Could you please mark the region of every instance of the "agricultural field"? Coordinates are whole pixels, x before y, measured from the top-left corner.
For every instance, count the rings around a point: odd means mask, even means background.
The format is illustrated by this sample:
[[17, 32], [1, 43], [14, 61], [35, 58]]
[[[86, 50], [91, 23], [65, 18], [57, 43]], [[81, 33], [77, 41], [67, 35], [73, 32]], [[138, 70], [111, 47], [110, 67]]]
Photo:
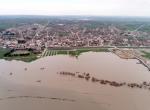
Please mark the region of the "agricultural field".
[[67, 55], [74, 56], [78, 56], [83, 53], [86, 52], [92, 51], [95, 52], [109, 52], [109, 50], [105, 48], [83, 48], [79, 49], [67, 50], [51, 50], [45, 49], [41, 55], [41, 57], [51, 56], [58, 55]]
[[41, 57], [42, 57], [50, 56], [57, 55], [57, 52], [59, 51], [55, 50], [50, 50], [46, 49], [42, 52]]

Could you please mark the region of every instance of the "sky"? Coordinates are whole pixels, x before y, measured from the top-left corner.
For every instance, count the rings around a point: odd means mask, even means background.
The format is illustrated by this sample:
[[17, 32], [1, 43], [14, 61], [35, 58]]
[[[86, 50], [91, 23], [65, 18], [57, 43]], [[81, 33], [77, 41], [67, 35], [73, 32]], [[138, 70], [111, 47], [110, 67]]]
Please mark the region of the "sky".
[[148, 16], [149, 18], [150, 14], [150, 0], [0, 0], [0, 15], [83, 15], [102, 16]]

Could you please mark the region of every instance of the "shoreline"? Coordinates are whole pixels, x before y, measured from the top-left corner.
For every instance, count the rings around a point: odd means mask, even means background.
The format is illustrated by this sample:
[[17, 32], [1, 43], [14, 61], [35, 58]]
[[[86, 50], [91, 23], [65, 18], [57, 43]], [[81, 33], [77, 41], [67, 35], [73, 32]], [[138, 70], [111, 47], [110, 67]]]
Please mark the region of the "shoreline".
[[[18, 60], [26, 62], [30, 62], [34, 61], [43, 57], [49, 56], [60, 55], [68, 55], [72, 56], [77, 57], [81, 54], [87, 52], [91, 51], [94, 52], [111, 52], [113, 53], [122, 59], [135, 59], [139, 60], [140, 59], [136, 58], [132, 50], [133, 49], [138, 48], [136, 49], [147, 48], [145, 49], [150, 48], [150, 47], [119, 47], [110, 46], [106, 47], [80, 47], [70, 48], [72, 47], [64, 48], [60, 47], [56, 48], [52, 47], [54, 48], [46, 48], [39, 54], [34, 54], [34, 56], [32, 52], [32, 55], [24, 56], [14, 56], [6, 57], [3, 55], [1, 55], [1, 58], [0, 59], [11, 60], [9, 61], [14, 60]], [[124, 49], [129, 49], [127, 50]], [[149, 69], [150, 71], [150, 66]], [[0, 53], [2, 54], [4, 53]], [[147, 60], [148, 62], [148, 59]]]

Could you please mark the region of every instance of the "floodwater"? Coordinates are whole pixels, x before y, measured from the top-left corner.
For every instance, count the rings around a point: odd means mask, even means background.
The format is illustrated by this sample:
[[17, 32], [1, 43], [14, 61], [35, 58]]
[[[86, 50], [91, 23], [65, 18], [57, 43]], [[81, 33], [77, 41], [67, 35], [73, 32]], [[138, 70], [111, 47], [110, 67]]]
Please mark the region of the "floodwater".
[[105, 53], [101, 52], [99, 53], [93, 52], [89, 52], [81, 55], [77, 58], [69, 56], [65, 56], [61, 55], [55, 56], [45, 57], [30, 63], [26, 63], [21, 61], [10, 61], [0, 60], [0, 110], [150, 110], [150, 90], [140, 89], [133, 89], [126, 87], [118, 87], [118, 88], [107, 85], [102, 85], [81, 79], [68, 76], [62, 76], [55, 73], [63, 71], [72, 72], [89, 72], [93, 76], [106, 80], [127, 82], [140, 83], [144, 81], [150, 82], [150, 73], [147, 68], [140, 64], [138, 64], [138, 60], [131, 59], [129, 60], [121, 59], [117, 56], [111, 53]]

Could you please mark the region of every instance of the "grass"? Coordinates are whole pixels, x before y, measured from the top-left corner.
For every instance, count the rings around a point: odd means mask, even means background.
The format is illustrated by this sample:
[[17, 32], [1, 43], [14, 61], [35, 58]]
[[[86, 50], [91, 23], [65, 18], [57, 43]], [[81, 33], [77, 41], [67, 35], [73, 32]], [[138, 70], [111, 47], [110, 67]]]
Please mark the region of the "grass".
[[143, 55], [142, 56], [149, 59], [150, 59], [150, 52], [142, 51], [141, 52], [145, 54]]
[[[96, 52], [108, 52], [110, 51], [106, 48], [80, 48], [82, 49], [70, 50], [47, 50], [44, 54], [44, 56], [48, 56], [59, 55], [65, 55], [78, 56], [82, 54], [83, 53], [91, 51]], [[31, 52], [30, 51], [30, 55], [26, 56], [18, 56], [4, 57], [4, 54], [10, 51], [11, 50], [7, 49], [0, 48], [0, 59], [13, 60], [18, 60], [26, 62], [31, 62], [37, 59], [38, 59], [36, 54], [35, 54]]]
[[29, 56], [27, 57], [5, 57], [6, 60], [17, 60], [27, 62], [31, 62], [37, 59], [37, 57]]
[[0, 49], [0, 59], [4, 58], [4, 54], [8, 53], [10, 50], [11, 49], [1, 48]]
[[33, 61], [37, 59], [37, 55], [36, 54], [30, 53], [30, 55], [26, 56], [16, 56], [6, 57], [3, 55], [11, 51], [9, 50], [11, 49], [0, 48], [0, 59], [13, 60], [18, 60], [26, 62], [30, 62]]
[[70, 50], [48, 50], [51, 51], [57, 51], [57, 55], [68, 55], [68, 54], [72, 56], [78, 56], [82, 54], [83, 53], [91, 51], [96, 52], [109, 52], [109, 50], [105, 48], [80, 48], [82, 49]]
[[[74, 53], [73, 55], [79, 56], [80, 54], [91, 51], [94, 52], [109, 52], [109, 50], [104, 48], [88, 48], [86, 49], [77, 49]], [[71, 53], [71, 55], [72, 55], [72, 54]]]
[[18, 60], [26, 62], [31, 62], [37, 59], [37, 55], [32, 53], [29, 54], [31, 55], [25, 56], [14, 56], [8, 57], [4, 57], [4, 59], [9, 60]]
[[67, 53], [67, 51], [66, 50], [62, 51], [64, 50], [60, 51], [62, 50], [58, 50], [57, 53], [58, 54], [66, 55]]

